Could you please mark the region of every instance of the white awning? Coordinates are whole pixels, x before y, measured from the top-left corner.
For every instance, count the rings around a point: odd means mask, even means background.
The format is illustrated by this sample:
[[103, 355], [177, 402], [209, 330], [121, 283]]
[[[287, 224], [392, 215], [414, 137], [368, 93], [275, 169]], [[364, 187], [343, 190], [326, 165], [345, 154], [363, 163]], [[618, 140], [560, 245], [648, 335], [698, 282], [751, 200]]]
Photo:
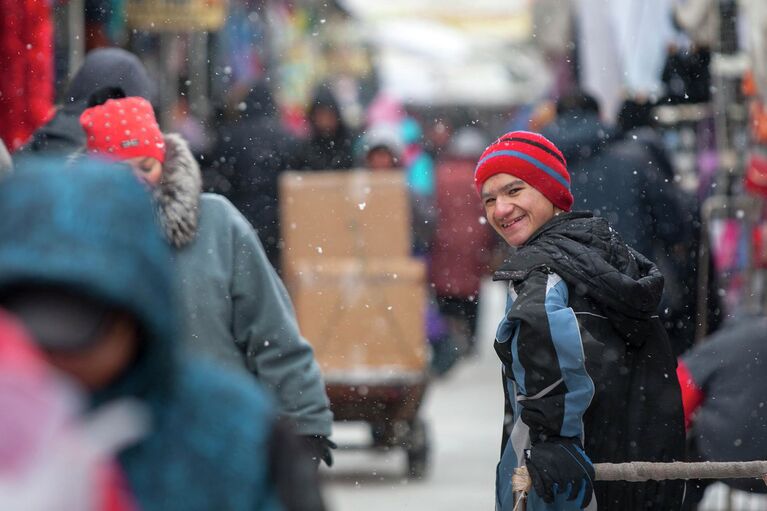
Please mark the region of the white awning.
[[406, 103], [422, 105], [465, 105], [500, 107], [536, 100], [547, 90], [550, 80], [543, 60], [530, 43], [532, 33], [529, 3], [524, 0], [453, 0], [449, 2], [430, 0], [388, 0], [384, 3], [361, 0], [339, 0], [340, 4], [363, 24], [367, 40], [373, 48], [383, 90]]

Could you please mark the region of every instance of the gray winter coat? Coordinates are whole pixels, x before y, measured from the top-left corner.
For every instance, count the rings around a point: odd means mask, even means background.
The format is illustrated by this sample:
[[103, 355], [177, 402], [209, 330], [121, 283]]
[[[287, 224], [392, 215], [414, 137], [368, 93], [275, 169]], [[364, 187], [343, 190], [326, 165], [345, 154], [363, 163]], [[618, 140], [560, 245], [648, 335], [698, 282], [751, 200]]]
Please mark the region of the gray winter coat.
[[189, 349], [209, 355], [226, 365], [252, 372], [262, 384], [274, 393], [284, 414], [293, 419], [299, 434], [330, 436], [332, 420], [323, 380], [309, 343], [300, 335], [293, 308], [283, 284], [268, 260], [255, 231], [239, 211], [224, 197], [214, 194], [201, 194], [200, 170], [185, 141], [178, 135], [165, 135], [166, 155], [162, 184], [154, 191], [160, 219], [168, 239], [175, 248], [183, 322]]

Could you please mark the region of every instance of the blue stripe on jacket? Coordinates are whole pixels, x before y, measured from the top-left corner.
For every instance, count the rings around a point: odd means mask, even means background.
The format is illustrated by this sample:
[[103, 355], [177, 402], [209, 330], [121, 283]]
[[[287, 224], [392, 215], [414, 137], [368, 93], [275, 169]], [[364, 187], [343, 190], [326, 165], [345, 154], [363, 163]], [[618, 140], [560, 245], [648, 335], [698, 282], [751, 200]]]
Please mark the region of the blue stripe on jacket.
[[[555, 352], [565, 390], [564, 401], [564, 419], [556, 432], [562, 436], [583, 438], [583, 416], [590, 403], [596, 389], [585, 368], [585, 359], [579, 325], [574, 311], [568, 306], [569, 292], [566, 284], [557, 274], [547, 274], [544, 302], [534, 299], [517, 307], [538, 309], [527, 313], [543, 321], [548, 321], [548, 329]], [[514, 433], [519, 431], [526, 432], [527, 428], [521, 422], [521, 404], [549, 396], [555, 392], [560, 392], [562, 385], [556, 386], [552, 381], [552, 388], [541, 392], [536, 396], [528, 396], [525, 387], [526, 372], [518, 352], [521, 321], [513, 317], [512, 311], [518, 299], [515, 290], [511, 285], [506, 306], [506, 316], [497, 329], [495, 341], [502, 345], [507, 345], [512, 359], [511, 369], [514, 381], [506, 381], [514, 417], [514, 429], [497, 466], [496, 497], [496, 510], [501, 511], [511, 511], [513, 507], [513, 497], [511, 487], [511, 476], [515, 467], [522, 465], [521, 455], [522, 448], [530, 446], [529, 431], [524, 439], [515, 437]], [[566, 494], [559, 494], [553, 504], [545, 504], [534, 491], [527, 496], [527, 511], [567, 511], [579, 509], [575, 502], [566, 501]]]
[[558, 358], [563, 379], [568, 390], [565, 399], [565, 418], [561, 431], [561, 436], [582, 438], [583, 430], [583, 414], [590, 404], [595, 391], [594, 383], [586, 371], [585, 364], [585, 359], [578, 321], [572, 308], [568, 307], [568, 291], [566, 283], [557, 276], [552, 274], [548, 276], [550, 284], [554, 280], [559, 279], [548, 291], [546, 295], [545, 304], [551, 335]]

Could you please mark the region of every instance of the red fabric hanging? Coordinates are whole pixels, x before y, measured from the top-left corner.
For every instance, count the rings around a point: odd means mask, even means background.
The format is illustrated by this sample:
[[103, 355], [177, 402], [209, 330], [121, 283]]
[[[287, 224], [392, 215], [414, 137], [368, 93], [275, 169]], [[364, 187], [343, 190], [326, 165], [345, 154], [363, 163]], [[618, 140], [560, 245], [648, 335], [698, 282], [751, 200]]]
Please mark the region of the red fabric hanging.
[[703, 402], [705, 398], [705, 394], [695, 381], [686, 365], [682, 360], [678, 360], [677, 371], [677, 376], [681, 387], [685, 424], [685, 428], [689, 430], [692, 420], [693, 415]]
[[53, 39], [50, 0], [0, 0], [0, 67], [3, 71], [0, 75], [0, 137], [11, 151], [21, 146], [35, 130], [49, 119], [53, 108], [53, 84], [54, 80], [53, 59]]

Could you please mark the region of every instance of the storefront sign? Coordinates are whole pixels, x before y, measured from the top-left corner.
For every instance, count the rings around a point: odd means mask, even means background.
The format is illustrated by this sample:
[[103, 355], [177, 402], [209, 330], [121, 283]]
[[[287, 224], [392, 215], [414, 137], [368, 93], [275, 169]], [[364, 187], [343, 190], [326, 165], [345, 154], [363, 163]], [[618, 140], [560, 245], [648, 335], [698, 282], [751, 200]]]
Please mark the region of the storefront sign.
[[214, 31], [219, 29], [223, 26], [227, 11], [227, 0], [127, 0], [126, 7], [127, 22], [129, 27], [152, 32], [156, 32], [201, 30]]

